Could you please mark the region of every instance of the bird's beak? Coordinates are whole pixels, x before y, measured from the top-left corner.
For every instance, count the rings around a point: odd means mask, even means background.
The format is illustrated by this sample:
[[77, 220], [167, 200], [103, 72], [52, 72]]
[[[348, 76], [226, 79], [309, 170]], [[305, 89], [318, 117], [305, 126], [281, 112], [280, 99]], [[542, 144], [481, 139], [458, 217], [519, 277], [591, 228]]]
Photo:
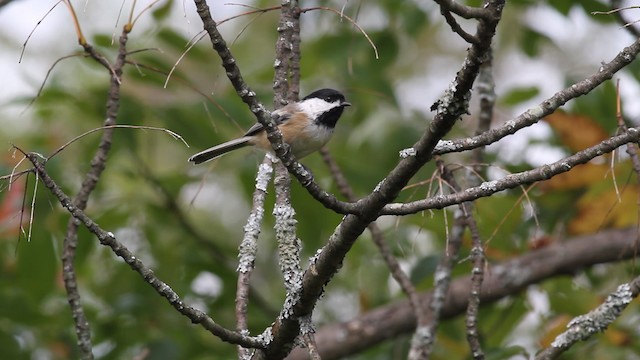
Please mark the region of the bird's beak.
[[341, 106], [351, 106], [352, 104], [348, 102], [345, 101], [341, 103]]

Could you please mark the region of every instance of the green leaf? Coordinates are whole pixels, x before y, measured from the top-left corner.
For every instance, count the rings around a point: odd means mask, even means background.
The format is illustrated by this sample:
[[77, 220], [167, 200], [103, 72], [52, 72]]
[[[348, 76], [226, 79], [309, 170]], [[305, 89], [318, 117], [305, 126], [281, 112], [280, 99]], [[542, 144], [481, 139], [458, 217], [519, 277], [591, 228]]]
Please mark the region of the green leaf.
[[511, 358], [513, 357], [518, 358], [525, 358], [523, 359], [531, 358], [531, 356], [525, 348], [521, 346], [511, 346], [503, 348], [490, 348], [485, 350], [486, 360], [499, 360]]
[[529, 87], [520, 87], [509, 90], [504, 95], [500, 96], [500, 103], [504, 105], [508, 105], [513, 106], [529, 100], [535, 97], [539, 94], [539, 88], [535, 86]]
[[103, 34], [98, 33], [98, 34], [93, 35], [93, 46], [101, 47], [106, 48], [113, 46], [113, 39], [111, 35]]
[[529, 28], [524, 28], [523, 30], [522, 37], [520, 43], [523, 50], [528, 56], [533, 57], [538, 56], [540, 47], [544, 42], [549, 42], [549, 38], [547, 36]]
[[153, 18], [157, 20], [163, 20], [167, 18], [170, 14], [171, 13], [170, 11], [173, 5], [174, 1], [172, 0], [168, 0], [161, 4], [163, 5], [157, 7], [156, 6], [152, 12], [152, 14]]
[[423, 282], [423, 281], [432, 279], [433, 275], [438, 264], [440, 260], [440, 256], [432, 255], [431, 256], [427, 256], [420, 259], [413, 268], [410, 275], [411, 280], [414, 284], [418, 284]]

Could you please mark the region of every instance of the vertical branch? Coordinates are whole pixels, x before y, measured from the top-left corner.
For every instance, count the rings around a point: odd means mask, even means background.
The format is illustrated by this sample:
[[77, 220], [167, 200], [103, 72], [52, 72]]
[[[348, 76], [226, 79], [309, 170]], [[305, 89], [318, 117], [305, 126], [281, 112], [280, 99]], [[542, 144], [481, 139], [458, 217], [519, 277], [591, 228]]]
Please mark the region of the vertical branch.
[[482, 283], [484, 278], [485, 258], [482, 243], [476, 222], [473, 217], [470, 203], [463, 203], [460, 205], [464, 212], [466, 224], [471, 233], [472, 241], [471, 257], [473, 264], [471, 279], [471, 290], [467, 307], [466, 316], [466, 333], [471, 352], [473, 359], [478, 360], [484, 359], [485, 356], [480, 343], [478, 328], [478, 313], [480, 305], [480, 294]]
[[291, 101], [297, 101], [299, 93], [300, 45], [300, 23], [299, 21], [300, 11], [297, 0], [281, 0], [281, 14], [277, 30], [279, 35], [275, 46], [276, 58], [274, 65], [275, 72], [273, 85], [274, 93], [274, 107], [279, 108]]
[[[293, 305], [299, 301], [302, 284], [302, 272], [300, 263], [301, 243], [296, 234], [296, 227], [295, 210], [291, 205], [290, 192], [291, 178], [286, 168], [281, 161], [277, 161], [274, 183], [276, 194], [276, 203], [273, 211], [276, 219], [275, 228], [278, 247], [280, 269], [283, 275], [286, 292], [286, 297], [280, 317], [285, 319], [293, 317]], [[280, 18], [277, 30], [279, 35], [275, 45], [274, 80], [273, 84], [274, 92], [274, 107], [278, 108], [285, 105], [289, 102], [298, 100], [298, 94], [290, 90], [299, 88], [299, 73], [293, 76], [294, 58], [300, 60], [299, 45], [294, 46], [293, 41], [294, 37], [299, 40], [299, 9], [297, 0], [282, 0]], [[313, 327], [310, 317], [307, 322], [304, 340], [313, 341]], [[299, 71], [299, 62], [295, 68]], [[298, 51], [298, 55], [294, 54], [294, 50]], [[309, 344], [311, 349], [315, 344]]]
[[[244, 228], [244, 236], [239, 248], [239, 261], [237, 270], [238, 272], [235, 309], [236, 313], [236, 330], [244, 335], [248, 335], [247, 311], [250, 287], [250, 278], [254, 267], [257, 250], [257, 243], [264, 214], [264, 203], [267, 192], [267, 186], [272, 177], [273, 171], [271, 160], [265, 156], [263, 163], [259, 166], [253, 198], [253, 206], [246, 224]], [[238, 354], [240, 359], [248, 358], [250, 351], [242, 346], [238, 346]]]
[[[267, 154], [265, 161], [272, 161], [276, 164], [274, 183], [276, 195], [274, 210], [276, 239], [278, 244], [279, 265], [283, 275], [286, 297], [280, 317], [289, 318], [293, 316], [293, 305], [299, 301], [300, 293], [302, 286], [302, 272], [300, 264], [301, 243], [296, 234], [296, 228], [295, 209], [291, 206], [290, 191], [291, 178], [286, 168], [280, 160]], [[298, 100], [299, 84], [299, 30], [299, 9], [297, 0], [282, 0], [281, 13], [277, 30], [279, 34], [275, 47], [274, 76], [273, 86], [274, 92], [274, 108], [280, 108], [289, 102]], [[313, 340], [313, 327], [309, 318], [305, 339]], [[258, 353], [257, 357], [263, 357], [264, 353]], [[294, 68], [298, 74], [292, 74]], [[294, 59], [298, 62], [294, 67]], [[294, 37], [297, 43], [294, 45]]]
[[[484, 359], [484, 354], [480, 345], [478, 329], [478, 312], [480, 304], [480, 291], [484, 276], [485, 258], [482, 243], [476, 222], [472, 213], [473, 204], [468, 202], [460, 205], [464, 213], [466, 226], [470, 229], [472, 241], [471, 257], [473, 264], [471, 279], [471, 290], [466, 315], [466, 334], [473, 359]], [[479, 135], [489, 130], [491, 124], [496, 98], [493, 74], [492, 50], [489, 48], [486, 62], [481, 65], [477, 82], [480, 104], [478, 124], [475, 135]], [[473, 173], [467, 173], [468, 183], [476, 185], [481, 182], [477, 175], [483, 172], [482, 164], [484, 160], [485, 147], [479, 147], [472, 150], [473, 166]]]
[[[428, 127], [414, 146], [412, 155], [402, 159], [379, 184], [371, 194], [356, 203], [357, 215], [351, 214], [344, 216], [323, 248], [310, 261], [309, 270], [304, 273], [303, 288], [300, 300], [294, 307], [294, 315], [305, 316], [312, 312], [325, 286], [336, 273], [342, 264], [343, 260], [357, 239], [370, 223], [377, 218], [384, 207], [395, 199], [408, 182], [424, 164], [432, 159], [433, 150], [442, 137], [452, 129], [460, 115], [467, 111], [469, 93], [494, 35], [504, 7], [504, 0], [489, 0], [481, 10], [485, 17], [479, 23], [477, 29], [478, 42], [471, 45], [461, 68], [451, 86], [445, 93], [432, 107], [437, 112]], [[264, 351], [270, 358], [283, 358], [289, 353], [290, 347], [299, 332], [299, 321], [295, 318], [286, 319], [278, 318], [272, 328], [272, 340]], [[303, 184], [311, 193], [310, 187]]]
[[[91, 340], [90, 327], [81, 303], [74, 263], [78, 241], [78, 231], [79, 223], [75, 218], [70, 218], [67, 225], [67, 231], [63, 243], [62, 255], [63, 279], [68, 301], [74, 321], [78, 345], [81, 359], [93, 359]], [[111, 73], [109, 93], [107, 103], [105, 126], [115, 125], [119, 107], [120, 88], [122, 71], [126, 56], [126, 45], [129, 31], [125, 29], [119, 40], [119, 50], [117, 59], [113, 67], [107, 63], [105, 58], [97, 53], [90, 45], [83, 43], [85, 51], [93, 58], [105, 66]], [[91, 161], [91, 167], [85, 176], [80, 189], [73, 202], [76, 207], [81, 210], [85, 209], [90, 195], [95, 188], [100, 177], [106, 166], [107, 157], [111, 147], [114, 127], [104, 129], [98, 148]]]
[[315, 339], [315, 331], [312, 320], [310, 315], [300, 317], [300, 327], [301, 331], [302, 339], [307, 347], [310, 360], [322, 360], [318, 350]]
[[287, 11], [288, 16], [287, 16], [292, 23], [290, 38], [292, 49], [291, 59], [289, 71], [290, 72], [289, 91], [289, 95], [288, 97], [290, 101], [296, 101], [299, 99], [300, 89], [300, 80], [301, 76], [300, 71], [301, 51], [300, 46], [301, 41], [300, 36], [301, 27], [300, 24], [300, 8], [297, 0], [291, 0], [290, 6], [284, 11]]
[[296, 234], [296, 228], [295, 209], [291, 206], [290, 197], [290, 188], [291, 178], [281, 162], [276, 163], [276, 174], [274, 181], [276, 196], [276, 204], [273, 211], [275, 219], [275, 231], [278, 244], [279, 265], [284, 278], [284, 284], [287, 294], [287, 298], [283, 310], [282, 316], [287, 317], [292, 314], [291, 309], [291, 305], [297, 301], [301, 287], [301, 272], [300, 261], [301, 243]]
[[[493, 116], [494, 107], [496, 99], [495, 88], [495, 83], [493, 77], [492, 51], [490, 49], [487, 56], [488, 58], [480, 67], [476, 87], [478, 90], [479, 105], [478, 124], [475, 134], [477, 136], [489, 130]], [[473, 148], [472, 153], [473, 171], [477, 174], [482, 174], [484, 169], [481, 165], [484, 161], [485, 146]], [[474, 183], [480, 183], [477, 179]]]
[[[417, 319], [417, 326], [412, 343], [412, 347], [409, 354], [409, 359], [419, 359], [424, 358], [423, 345], [425, 341], [419, 340], [424, 337], [418, 334], [425, 334], [422, 330], [429, 322], [426, 309], [408, 275], [403, 271], [386, 242], [383, 233], [374, 221], [367, 226], [370, 232], [374, 243], [378, 248], [392, 276], [406, 295]], [[342, 195], [349, 201], [353, 202], [357, 200], [350, 185], [347, 181], [339, 167], [327, 150], [324, 148], [320, 151], [324, 161], [327, 165], [338, 188]]]
[[[475, 360], [484, 359], [484, 354], [481, 348], [477, 326], [480, 301], [480, 291], [483, 280], [485, 261], [484, 253], [480, 236], [476, 222], [472, 215], [472, 206], [470, 202], [464, 202], [459, 205], [460, 219], [462, 222], [462, 230], [466, 226], [471, 231], [472, 242], [471, 257], [473, 264], [471, 278], [471, 286], [467, 308], [466, 319], [466, 333], [472, 356]], [[460, 187], [452, 174], [447, 170], [442, 161], [438, 159], [437, 163], [442, 172], [443, 177], [455, 192], [461, 191]], [[439, 278], [436, 270], [436, 279]], [[436, 297], [434, 289], [434, 299]], [[451, 274], [449, 273], [449, 279]]]
[[[450, 286], [452, 274], [452, 269], [459, 256], [459, 252], [462, 243], [465, 227], [463, 210], [459, 209], [454, 216], [454, 222], [450, 237], [447, 240], [445, 251], [434, 273], [434, 282], [433, 295], [429, 304], [427, 311], [426, 327], [421, 331], [424, 339], [424, 357], [428, 358], [432, 352], [436, 333]], [[438, 158], [436, 164], [443, 180], [455, 193], [456, 190], [455, 179], [442, 160]]]

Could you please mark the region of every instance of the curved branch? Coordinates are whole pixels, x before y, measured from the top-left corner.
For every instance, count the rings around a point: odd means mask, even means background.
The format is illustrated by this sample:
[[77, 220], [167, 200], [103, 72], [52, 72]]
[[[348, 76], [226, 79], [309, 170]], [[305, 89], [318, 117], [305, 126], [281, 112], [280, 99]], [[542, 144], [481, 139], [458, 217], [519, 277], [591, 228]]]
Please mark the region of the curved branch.
[[489, 20], [492, 15], [490, 12], [483, 8], [462, 5], [453, 0], [435, 0], [436, 3], [440, 5], [440, 7], [448, 12], [451, 12], [466, 19], [482, 19]]
[[25, 155], [34, 166], [35, 170], [42, 180], [44, 184], [58, 200], [67, 211], [97, 237], [101, 244], [110, 247], [113, 252], [121, 258], [149, 284], [157, 293], [163, 297], [181, 314], [187, 317], [195, 324], [199, 324], [214, 335], [226, 342], [254, 348], [263, 348], [264, 344], [260, 337], [250, 337], [227, 329], [218, 324], [210, 317], [203, 312], [185, 304], [181, 298], [165, 283], [156, 276], [154, 272], [128, 250], [122, 243], [118, 242], [112, 233], [106, 231], [84, 213], [61, 189], [49, 175], [37, 154], [29, 153]]
[[[604, 231], [597, 234], [560, 240], [553, 245], [526, 254], [505, 262], [491, 265], [486, 275], [480, 295], [480, 302], [485, 305], [511, 295], [515, 295], [530, 285], [561, 275], [570, 275], [587, 267], [602, 263], [621, 261], [636, 256], [639, 243], [637, 228]], [[416, 323], [415, 313], [406, 299], [395, 303], [377, 308], [359, 316], [351, 321], [327, 325], [317, 330], [315, 338], [323, 360], [342, 358], [414, 330]], [[443, 318], [451, 318], [463, 314], [466, 308], [471, 284], [470, 276], [464, 276], [452, 281], [442, 312]], [[305, 349], [296, 349], [290, 355], [289, 360], [303, 359], [306, 354]], [[429, 302], [432, 296], [432, 291], [420, 294], [422, 302]]]

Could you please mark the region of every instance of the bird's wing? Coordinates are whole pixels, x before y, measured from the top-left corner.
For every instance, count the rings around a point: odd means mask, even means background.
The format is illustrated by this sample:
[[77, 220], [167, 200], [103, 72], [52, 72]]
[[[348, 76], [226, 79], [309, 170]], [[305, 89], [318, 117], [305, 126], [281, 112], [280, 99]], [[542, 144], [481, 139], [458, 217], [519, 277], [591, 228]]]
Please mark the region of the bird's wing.
[[[288, 109], [289, 105], [283, 108], [273, 111], [271, 114], [272, 119], [279, 125], [287, 121], [291, 116], [293, 112]], [[264, 129], [263, 125], [259, 123], [255, 123], [252, 127], [248, 129], [244, 136], [251, 136], [255, 135]]]

